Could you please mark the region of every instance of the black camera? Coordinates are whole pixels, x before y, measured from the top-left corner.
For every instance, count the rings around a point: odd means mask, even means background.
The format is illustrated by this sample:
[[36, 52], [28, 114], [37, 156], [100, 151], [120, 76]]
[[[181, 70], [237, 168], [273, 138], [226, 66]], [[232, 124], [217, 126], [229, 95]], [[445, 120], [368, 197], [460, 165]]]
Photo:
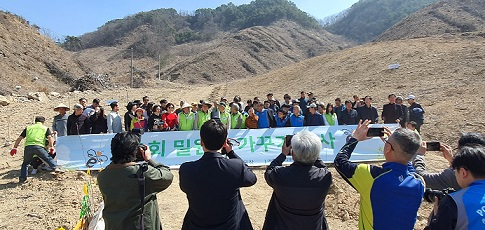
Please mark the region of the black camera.
[[426, 201], [432, 203], [435, 201], [435, 197], [439, 199], [437, 200], [440, 200], [445, 196], [456, 191], [456, 190], [452, 188], [448, 188], [441, 190], [443, 191], [438, 190], [434, 190], [429, 188], [426, 188], [426, 189], [423, 196]]
[[137, 151], [136, 158], [135, 162], [136, 161], [137, 162], [141, 161], [145, 161], [144, 156], [143, 158], [144, 151], [148, 150], [147, 149], [147, 146], [142, 144], [139, 144]]

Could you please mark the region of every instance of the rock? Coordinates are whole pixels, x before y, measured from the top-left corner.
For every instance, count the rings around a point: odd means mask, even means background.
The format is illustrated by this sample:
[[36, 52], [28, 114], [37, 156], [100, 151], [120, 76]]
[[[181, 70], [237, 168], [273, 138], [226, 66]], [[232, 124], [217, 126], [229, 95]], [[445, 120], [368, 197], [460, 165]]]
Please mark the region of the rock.
[[56, 92], [51, 92], [50, 91], [49, 96], [53, 97], [58, 98], [60, 97], [60, 93]]
[[28, 98], [28, 99], [33, 100], [42, 101], [40, 102], [44, 101], [47, 101], [48, 99], [45, 93], [43, 92], [31, 92], [27, 94]]
[[10, 101], [5, 97], [0, 95], [0, 103], [2, 106], [6, 106], [10, 104]]
[[15, 101], [18, 102], [22, 103], [29, 102], [29, 99], [26, 97], [25, 97], [19, 96], [21, 97], [17, 97], [16, 96]]

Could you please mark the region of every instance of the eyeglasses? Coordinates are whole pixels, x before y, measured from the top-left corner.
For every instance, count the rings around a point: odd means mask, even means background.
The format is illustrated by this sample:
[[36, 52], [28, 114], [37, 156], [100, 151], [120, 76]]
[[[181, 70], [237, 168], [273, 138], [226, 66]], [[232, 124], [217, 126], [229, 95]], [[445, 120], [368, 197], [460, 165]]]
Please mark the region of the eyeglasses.
[[172, 107], [168, 107], [168, 108], [173, 109], [175, 108], [171, 106]]
[[384, 139], [384, 142], [390, 145], [392, 151], [394, 151], [394, 149], [392, 145], [388, 140], [389, 139]]

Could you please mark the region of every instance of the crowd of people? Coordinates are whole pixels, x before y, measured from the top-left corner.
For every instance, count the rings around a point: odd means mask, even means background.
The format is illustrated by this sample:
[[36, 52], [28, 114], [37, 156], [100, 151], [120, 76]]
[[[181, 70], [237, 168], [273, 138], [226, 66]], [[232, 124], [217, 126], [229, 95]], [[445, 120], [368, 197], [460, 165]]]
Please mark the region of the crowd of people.
[[[250, 187], [256, 183], [257, 177], [232, 148], [228, 135], [228, 129], [329, 125], [358, 125], [334, 159], [334, 164], [338, 173], [360, 196], [359, 229], [413, 229], [423, 197], [436, 203], [429, 219], [427, 229], [485, 229], [485, 207], [483, 201], [485, 194], [485, 136], [479, 133], [464, 133], [460, 139], [455, 154], [449, 145], [440, 142], [440, 150], [450, 166], [439, 173], [429, 173], [426, 169], [425, 156], [427, 144], [421, 138], [418, 131], [424, 120], [424, 110], [415, 100], [413, 94], [406, 97], [410, 106], [403, 105], [400, 97], [389, 95], [389, 103], [383, 106], [380, 119], [385, 123], [399, 123], [407, 128], [399, 128], [393, 131], [384, 126], [383, 153], [386, 162], [380, 166], [363, 163], [357, 164], [350, 161], [352, 153], [358, 144], [369, 139], [367, 135], [370, 125], [379, 122], [377, 109], [371, 105], [372, 99], [369, 95], [362, 99], [355, 97], [354, 102], [347, 100], [343, 105], [338, 97], [334, 105], [321, 103], [315, 98], [302, 92], [300, 99], [291, 100], [290, 95], [284, 95], [285, 101], [280, 103], [271, 94], [267, 94], [267, 101], [262, 102], [257, 98], [244, 104], [237, 95], [231, 103], [224, 97], [220, 102], [210, 103], [203, 101], [191, 104], [181, 101], [178, 108], [167, 100], [161, 100], [159, 105], [150, 102], [148, 97], [128, 103], [123, 126], [117, 101], [110, 102], [111, 112], [105, 115], [99, 99], [94, 99], [92, 105], [87, 106], [87, 100], [82, 97], [71, 115], [67, 115], [68, 107], [62, 104], [53, 108], [60, 113], [55, 116], [51, 131], [44, 125], [45, 117], [36, 117], [35, 124], [26, 128], [15, 143], [10, 155], [16, 154], [18, 145], [25, 138], [24, 160], [21, 171], [20, 182], [25, 182], [28, 173], [27, 166], [33, 164], [34, 155], [46, 162], [55, 172], [62, 172], [54, 160], [55, 144], [52, 135], [71, 135], [105, 133], [117, 133], [111, 141], [111, 164], [98, 174], [98, 182], [105, 204], [103, 216], [107, 229], [162, 229], [156, 194], [168, 188], [172, 183], [173, 175], [168, 167], [153, 160], [148, 147], [140, 144], [140, 133], [151, 131], [199, 130], [204, 155], [198, 160], [181, 164], [179, 171], [179, 187], [187, 196], [189, 206], [183, 221], [182, 229], [254, 229], [240, 194], [240, 187]], [[301, 131], [283, 144], [281, 154], [273, 160], [266, 170], [264, 178], [273, 191], [266, 213], [263, 229], [328, 229], [325, 213], [325, 200], [332, 182], [332, 174], [320, 158], [322, 143], [317, 135], [308, 131]], [[288, 166], [282, 165], [290, 155], [294, 163]], [[447, 188], [453, 188], [457, 192], [448, 192]]]
[[373, 99], [370, 95], [363, 98], [354, 95], [353, 100], [346, 100], [342, 103], [341, 98], [336, 98], [334, 103], [324, 103], [312, 93], [301, 92], [299, 97], [294, 99], [288, 94], [283, 95], [283, 101], [276, 100], [273, 93], [268, 93], [265, 100], [256, 97], [244, 103], [240, 96], [235, 96], [231, 102], [225, 97], [215, 102], [209, 102], [202, 100], [196, 103], [181, 101], [177, 105], [164, 99], [157, 103], [151, 102], [149, 97], [145, 96], [140, 100], [130, 101], [126, 106], [126, 112], [123, 117], [119, 114], [120, 106], [117, 101], [110, 101], [109, 107], [111, 111], [106, 111], [100, 104], [100, 100], [95, 98], [89, 106], [85, 98], [79, 99], [79, 104], [74, 105], [74, 112], [69, 116], [65, 113], [70, 109], [62, 103], [54, 109], [60, 113], [54, 119], [53, 129], [60, 135], [72, 135], [110, 133], [118, 133], [124, 130], [141, 133], [146, 132], [199, 130], [204, 123], [211, 119], [219, 120], [230, 129], [250, 129], [288, 127], [350, 125], [356, 125], [361, 120], [370, 120], [372, 124], [379, 123], [380, 119], [384, 123], [399, 123], [404, 127], [408, 125], [414, 127], [419, 132], [424, 120], [424, 110], [420, 104], [415, 101], [415, 95], [410, 95], [405, 98], [409, 105], [403, 105], [403, 97], [396, 97], [395, 93], [388, 96], [389, 103], [384, 105], [380, 117], [377, 108], [372, 105]]

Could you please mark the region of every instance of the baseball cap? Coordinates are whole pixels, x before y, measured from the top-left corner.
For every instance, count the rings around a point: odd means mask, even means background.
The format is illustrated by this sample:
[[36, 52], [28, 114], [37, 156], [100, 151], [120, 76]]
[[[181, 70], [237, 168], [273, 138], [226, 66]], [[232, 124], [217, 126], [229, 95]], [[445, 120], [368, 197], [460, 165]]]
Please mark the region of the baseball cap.
[[315, 103], [311, 103], [309, 107], [312, 108], [317, 108], [317, 105]]
[[407, 100], [411, 99], [415, 99], [415, 96], [414, 95], [410, 95], [405, 98]]
[[74, 106], [74, 110], [81, 109], [83, 109], [83, 106], [80, 104], [75, 104]]

